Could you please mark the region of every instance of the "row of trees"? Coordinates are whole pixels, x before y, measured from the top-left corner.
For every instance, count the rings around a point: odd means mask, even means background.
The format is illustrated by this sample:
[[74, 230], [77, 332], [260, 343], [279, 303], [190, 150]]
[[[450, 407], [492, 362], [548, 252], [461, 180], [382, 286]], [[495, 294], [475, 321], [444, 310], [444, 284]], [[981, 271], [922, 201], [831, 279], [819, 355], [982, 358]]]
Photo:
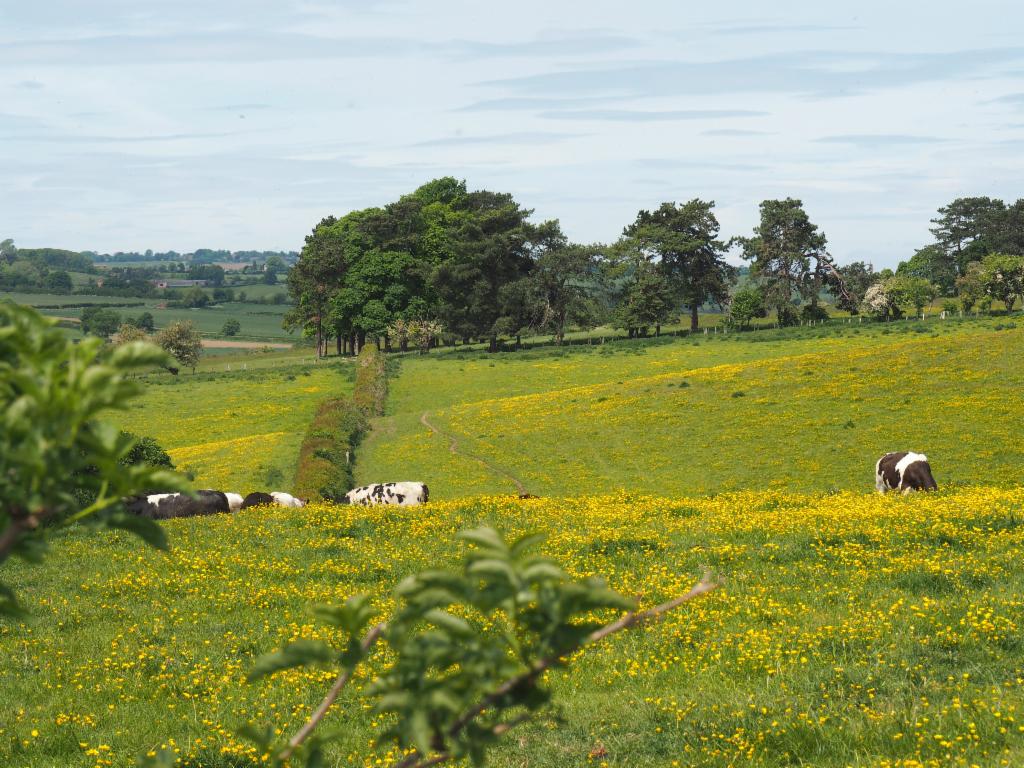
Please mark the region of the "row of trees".
[[45, 290], [52, 293], [66, 294], [73, 290], [73, 282], [69, 271], [96, 272], [91, 262], [75, 252], [47, 248], [27, 249], [18, 249], [10, 238], [0, 241], [0, 289], [11, 290]]
[[447, 177], [432, 181], [391, 204], [324, 219], [313, 230], [287, 280], [294, 305], [285, 322], [314, 336], [322, 353], [332, 337], [339, 353], [358, 350], [368, 336], [404, 345], [397, 323], [437, 323], [451, 339], [487, 339], [494, 350], [499, 336], [518, 337], [525, 332], [547, 332], [561, 343], [567, 328], [609, 322], [633, 335], [643, 335], [686, 312], [695, 331], [702, 306], [727, 305], [739, 271], [725, 260], [730, 247], [738, 245], [762, 291], [762, 304], [775, 310], [785, 323], [796, 317], [794, 302], [806, 302], [805, 314], [819, 315], [822, 292], [832, 292], [839, 303], [855, 310], [860, 300], [845, 287], [868, 268], [857, 264], [846, 279], [827, 253], [825, 235], [810, 221], [799, 199], [763, 201], [760, 222], [751, 237], [722, 240], [713, 202], [696, 199], [640, 211], [617, 242], [609, 245], [571, 243], [556, 219], [532, 224], [529, 209], [522, 208], [509, 194], [467, 190], [465, 182]]
[[[992, 273], [998, 270], [997, 259], [992, 257], [1024, 256], [1024, 198], [1009, 205], [1000, 199], [986, 197], [961, 197], [939, 209], [930, 230], [934, 238], [933, 242], [917, 250], [912, 257], [899, 265], [895, 273], [900, 276], [921, 278], [933, 284], [941, 296], [960, 296], [966, 283], [972, 283], [979, 272]], [[1008, 266], [1004, 258], [1002, 266]]]

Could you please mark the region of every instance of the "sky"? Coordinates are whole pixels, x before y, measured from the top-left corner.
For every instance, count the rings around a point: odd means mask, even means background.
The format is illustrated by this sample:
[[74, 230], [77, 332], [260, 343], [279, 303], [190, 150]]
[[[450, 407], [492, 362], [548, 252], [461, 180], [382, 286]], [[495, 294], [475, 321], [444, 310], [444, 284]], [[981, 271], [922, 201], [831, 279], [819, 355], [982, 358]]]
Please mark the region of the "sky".
[[51, 246], [82, 250], [297, 249], [320, 218], [391, 201], [431, 179], [450, 174], [473, 188], [509, 192], [539, 220], [557, 218], [570, 238], [585, 243], [614, 241], [639, 210], [698, 197], [715, 201], [723, 237], [751, 234], [762, 199], [797, 197], [826, 236], [835, 259], [894, 266], [931, 240], [928, 228], [937, 208], [960, 196], [1024, 197], [1024, 4], [1012, 0], [807, 2], [730, 0], [700, 4], [685, 0], [462, 2], [231, 0], [0, 0], [0, 235], [23, 247]]

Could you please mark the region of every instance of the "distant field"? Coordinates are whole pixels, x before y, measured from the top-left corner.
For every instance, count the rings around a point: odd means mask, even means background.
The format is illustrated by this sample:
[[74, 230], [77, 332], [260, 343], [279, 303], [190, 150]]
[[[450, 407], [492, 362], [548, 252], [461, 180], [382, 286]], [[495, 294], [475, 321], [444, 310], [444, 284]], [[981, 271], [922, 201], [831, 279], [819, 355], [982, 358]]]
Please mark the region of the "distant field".
[[[1014, 433], [1024, 417], [1023, 329], [1007, 328], [999, 321], [934, 320], [924, 323], [858, 324], [678, 339], [493, 355], [476, 352], [405, 356], [390, 389], [389, 410], [358, 454], [357, 481], [425, 480], [439, 499], [515, 490], [514, 476], [532, 493], [561, 495], [630, 490], [648, 493], [692, 495], [764, 487], [810, 492], [872, 488], [873, 461], [885, 451], [912, 449], [928, 453], [940, 484], [977, 481], [1010, 484], [1024, 482], [1024, 446]], [[422, 423], [423, 413], [443, 434], [434, 434]]]
[[237, 319], [242, 327], [238, 337], [245, 340], [300, 340], [299, 335], [290, 333], [282, 328], [282, 320], [289, 307], [285, 305], [261, 304], [249, 302], [234, 302], [198, 309], [161, 309], [162, 300], [109, 296], [92, 296], [14, 293], [0, 293], [0, 299], [7, 298], [18, 303], [38, 307], [43, 314], [68, 318], [79, 318], [83, 308], [67, 306], [73, 304], [138, 304], [139, 306], [111, 307], [123, 317], [136, 317], [146, 310], [154, 316], [155, 325], [159, 328], [177, 320], [191, 320], [204, 335], [220, 337], [225, 320]]
[[[641, 766], [885, 768], [1024, 765], [1021, 629], [1024, 625], [1024, 491], [973, 487], [908, 498], [849, 493], [810, 497], [761, 490], [708, 498], [620, 495], [527, 501], [492, 497], [376, 511], [360, 507], [319, 505], [301, 510], [261, 510], [167, 523], [171, 552], [154, 552], [126, 535], [79, 529], [52, 542], [53, 553], [40, 567], [15, 561], [5, 573], [33, 615], [25, 624], [0, 624], [0, 765], [22, 768], [132, 766], [137, 755], [171, 740], [190, 768], [256, 768], [261, 758], [234, 733], [244, 723], [271, 724], [287, 736], [300, 726], [330, 684], [332, 673], [312, 668], [249, 686], [243, 680], [255, 657], [298, 637], [331, 637], [331, 631], [315, 624], [306, 607], [368, 592], [383, 616], [393, 606], [392, 586], [412, 571], [459, 562], [455, 531], [490, 520], [511, 536], [539, 530], [549, 535], [544, 550], [576, 575], [604, 574], [613, 587], [650, 605], [684, 591], [709, 566], [726, 579], [725, 588], [659, 622], [581, 654], [570, 670], [549, 673], [560, 715], [519, 729], [497, 747], [489, 764], [497, 768], [532, 766]], [[369, 744], [386, 724], [362, 705], [357, 678], [322, 725], [342, 736], [325, 754], [324, 766], [391, 766], [394, 756], [373, 751]]]
[[113, 419], [120, 427], [137, 434], [152, 436], [169, 452], [178, 468], [196, 473], [196, 486], [245, 493], [256, 490], [287, 490], [293, 476], [301, 440], [319, 402], [327, 397], [351, 391], [351, 366], [348, 362], [280, 365], [289, 358], [270, 358], [276, 365], [260, 366], [256, 357], [235, 354], [208, 365], [209, 373], [172, 375], [156, 373], [148, 377], [145, 395], [132, 403], [128, 411], [116, 414]]

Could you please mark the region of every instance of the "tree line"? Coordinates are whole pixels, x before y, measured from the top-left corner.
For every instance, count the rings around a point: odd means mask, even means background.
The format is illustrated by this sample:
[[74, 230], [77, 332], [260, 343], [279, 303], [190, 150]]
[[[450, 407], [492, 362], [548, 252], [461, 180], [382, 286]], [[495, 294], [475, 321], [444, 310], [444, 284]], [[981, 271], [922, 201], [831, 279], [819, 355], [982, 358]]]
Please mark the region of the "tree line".
[[532, 211], [523, 207], [508, 193], [468, 189], [465, 182], [446, 177], [432, 181], [392, 203], [321, 220], [311, 232], [287, 281], [293, 304], [285, 325], [315, 337], [321, 354], [333, 338], [338, 354], [357, 351], [369, 336], [404, 348], [408, 340], [430, 334], [465, 342], [483, 339], [494, 351], [501, 336], [518, 339], [525, 333], [550, 333], [559, 344], [570, 327], [586, 328], [609, 323], [633, 336], [644, 336], [686, 313], [695, 331], [702, 307], [730, 307], [739, 271], [725, 260], [729, 250], [739, 246], [757, 286], [755, 314], [771, 308], [786, 323], [799, 319], [794, 305], [804, 304], [803, 317], [821, 316], [820, 296], [832, 293], [838, 303], [856, 312], [861, 296], [851, 294], [846, 283], [856, 281], [856, 268], [847, 276], [827, 252], [825, 236], [810, 220], [799, 199], [769, 200], [761, 203], [759, 223], [750, 237], [721, 238], [713, 201], [664, 202], [657, 209], [640, 211], [612, 244], [572, 243], [555, 220], [530, 222]]
[[923, 298], [939, 296], [956, 297], [962, 310], [969, 312], [977, 305], [986, 310], [994, 300], [1001, 301], [1007, 310], [1011, 310], [1024, 291], [1024, 198], [1008, 205], [1003, 200], [987, 197], [962, 197], [939, 209], [930, 229], [935, 241], [918, 249], [910, 259], [900, 263], [894, 274], [885, 276], [897, 292], [909, 290], [917, 295], [912, 303], [919, 304]]

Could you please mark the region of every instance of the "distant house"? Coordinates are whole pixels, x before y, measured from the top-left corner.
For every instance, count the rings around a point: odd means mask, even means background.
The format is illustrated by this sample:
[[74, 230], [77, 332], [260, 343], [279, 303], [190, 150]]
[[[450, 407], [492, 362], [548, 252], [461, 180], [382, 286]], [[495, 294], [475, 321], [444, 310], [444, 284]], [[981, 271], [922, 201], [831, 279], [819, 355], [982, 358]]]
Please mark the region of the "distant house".
[[161, 289], [176, 288], [199, 287], [205, 287], [209, 281], [203, 279], [164, 279], [160, 280], [155, 280], [151, 281], [156, 287]]

